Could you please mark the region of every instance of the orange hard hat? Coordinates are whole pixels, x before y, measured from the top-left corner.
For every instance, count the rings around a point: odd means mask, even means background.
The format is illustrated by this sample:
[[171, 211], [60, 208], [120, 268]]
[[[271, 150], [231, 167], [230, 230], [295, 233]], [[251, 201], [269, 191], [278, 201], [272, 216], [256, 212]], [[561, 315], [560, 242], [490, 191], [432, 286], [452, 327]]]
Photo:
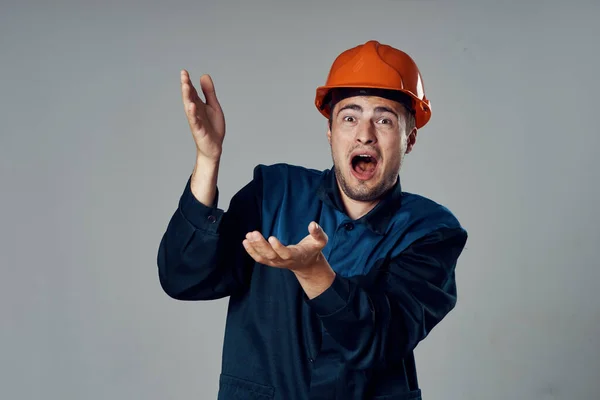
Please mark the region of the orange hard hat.
[[416, 128], [420, 128], [428, 122], [431, 116], [431, 105], [424, 92], [424, 86], [420, 72], [416, 64], [410, 56], [404, 52], [387, 45], [372, 40], [363, 44], [347, 50], [340, 54], [335, 60], [331, 68], [325, 85], [317, 88], [316, 93], [315, 104], [320, 113], [329, 119], [331, 111], [328, 96], [332, 89], [343, 88], [380, 89], [404, 93], [410, 100], [415, 117]]

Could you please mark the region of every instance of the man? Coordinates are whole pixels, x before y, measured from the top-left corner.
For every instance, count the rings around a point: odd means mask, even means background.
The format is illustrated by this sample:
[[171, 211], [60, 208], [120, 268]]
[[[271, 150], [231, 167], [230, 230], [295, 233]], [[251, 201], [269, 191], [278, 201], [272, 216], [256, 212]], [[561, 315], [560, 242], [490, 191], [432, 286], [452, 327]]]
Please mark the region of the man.
[[321, 171], [285, 164], [255, 167], [253, 179], [233, 197], [226, 213], [218, 207], [217, 179], [226, 123], [210, 76], [201, 76], [200, 83], [206, 102], [200, 99], [185, 69], [181, 75], [182, 98], [197, 151], [196, 164], [161, 242], [158, 256], [159, 280], [166, 294], [179, 300], [208, 300], [230, 296], [226, 325], [218, 399], [226, 400], [249, 399], [421, 399], [413, 350], [456, 304], [455, 266], [468, 235], [450, 211], [429, 199], [401, 191], [399, 172], [405, 154], [413, 150], [418, 130], [426, 124], [432, 114], [417, 66], [406, 53], [373, 40], [340, 53], [332, 65], [326, 85], [317, 89], [315, 105], [329, 121], [327, 136], [332, 151], [333, 169]]

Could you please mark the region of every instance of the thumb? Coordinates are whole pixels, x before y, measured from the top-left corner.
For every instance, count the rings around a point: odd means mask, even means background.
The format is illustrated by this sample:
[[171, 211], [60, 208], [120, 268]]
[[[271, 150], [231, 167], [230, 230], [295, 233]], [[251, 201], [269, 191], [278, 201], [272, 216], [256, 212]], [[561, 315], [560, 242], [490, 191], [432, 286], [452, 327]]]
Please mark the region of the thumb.
[[220, 105], [217, 98], [214, 84], [210, 75], [205, 74], [200, 77], [200, 83], [206, 102], [206, 104], [216, 109], [220, 109]]
[[314, 221], [310, 223], [308, 228], [309, 232], [314, 239], [320, 242], [324, 242], [325, 244], [328, 240], [328, 236], [327, 235], [322, 228]]

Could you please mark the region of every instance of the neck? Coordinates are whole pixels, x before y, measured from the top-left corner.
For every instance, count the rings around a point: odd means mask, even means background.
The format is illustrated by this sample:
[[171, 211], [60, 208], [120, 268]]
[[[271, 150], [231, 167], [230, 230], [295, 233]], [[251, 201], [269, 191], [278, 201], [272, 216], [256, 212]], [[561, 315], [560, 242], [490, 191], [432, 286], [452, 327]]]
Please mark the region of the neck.
[[365, 215], [369, 212], [379, 203], [379, 199], [368, 202], [354, 200], [348, 197], [341, 188], [338, 183], [339, 192], [341, 196], [342, 202], [346, 211], [349, 217], [354, 220], [358, 219]]

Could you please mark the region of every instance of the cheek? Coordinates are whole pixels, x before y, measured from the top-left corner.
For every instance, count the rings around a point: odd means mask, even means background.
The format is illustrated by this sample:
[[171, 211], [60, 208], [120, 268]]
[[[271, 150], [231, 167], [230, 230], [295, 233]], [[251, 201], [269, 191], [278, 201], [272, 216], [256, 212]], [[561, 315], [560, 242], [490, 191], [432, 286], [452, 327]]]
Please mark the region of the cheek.
[[401, 153], [403, 154], [406, 150], [408, 145], [408, 141], [405, 135], [403, 135], [401, 141], [400, 139], [400, 143]]
[[393, 146], [390, 146], [390, 148], [394, 148], [399, 149], [402, 154], [406, 150], [408, 143], [406, 134], [402, 134], [402, 133], [396, 136], [395, 135]]
[[390, 139], [385, 141], [380, 141], [380, 142], [386, 153], [388, 158], [393, 159], [397, 158], [406, 150], [407, 142], [406, 140], [401, 138], [397, 136], [391, 136], [390, 134]]
[[348, 149], [348, 142], [338, 136], [332, 136], [330, 141], [330, 145], [332, 149], [333, 152], [340, 155], [343, 155], [346, 150]]

